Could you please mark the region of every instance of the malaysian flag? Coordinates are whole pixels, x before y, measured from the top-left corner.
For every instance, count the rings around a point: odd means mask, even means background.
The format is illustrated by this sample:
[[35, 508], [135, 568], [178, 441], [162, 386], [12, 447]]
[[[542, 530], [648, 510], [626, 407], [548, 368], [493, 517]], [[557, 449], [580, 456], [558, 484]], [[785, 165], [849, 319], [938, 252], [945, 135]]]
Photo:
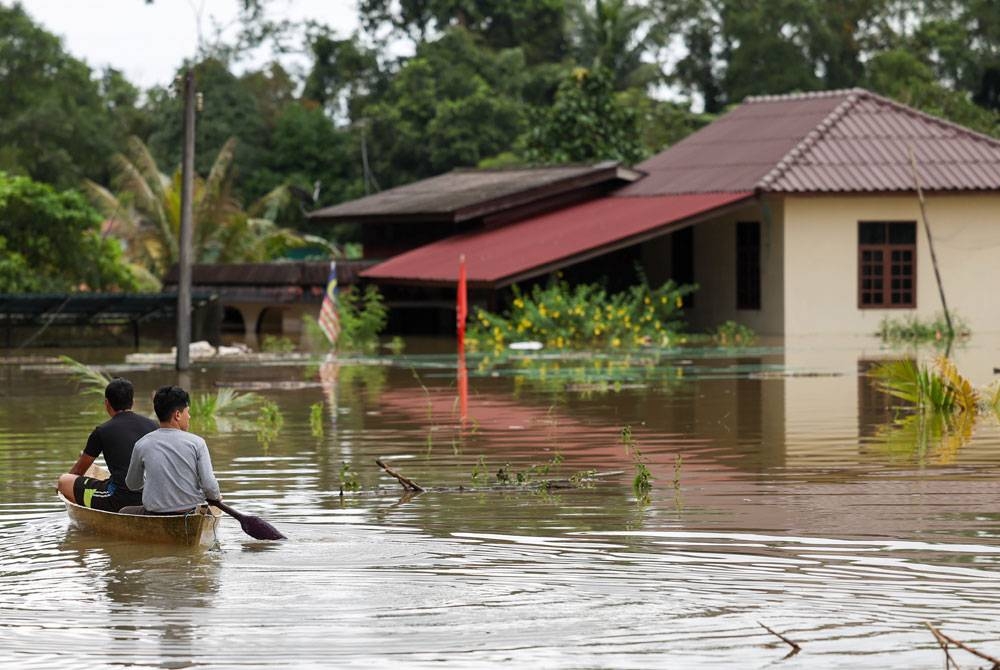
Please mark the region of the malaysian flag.
[[329, 340], [331, 345], [335, 345], [341, 330], [337, 306], [337, 283], [336, 262], [331, 262], [329, 275], [325, 293], [320, 312], [318, 322], [321, 329]]

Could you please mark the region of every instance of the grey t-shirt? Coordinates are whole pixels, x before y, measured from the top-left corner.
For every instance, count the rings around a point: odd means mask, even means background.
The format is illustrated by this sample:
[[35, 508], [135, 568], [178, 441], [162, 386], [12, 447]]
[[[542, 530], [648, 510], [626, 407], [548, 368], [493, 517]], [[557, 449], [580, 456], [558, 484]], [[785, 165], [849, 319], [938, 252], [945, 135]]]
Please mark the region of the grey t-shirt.
[[153, 512], [164, 512], [186, 510], [203, 502], [207, 499], [220, 499], [219, 485], [214, 475], [206, 442], [200, 437], [192, 433], [178, 429], [161, 427], [139, 439], [135, 445], [126, 478], [126, 485], [133, 490], [142, 489], [142, 500], [144, 508]]

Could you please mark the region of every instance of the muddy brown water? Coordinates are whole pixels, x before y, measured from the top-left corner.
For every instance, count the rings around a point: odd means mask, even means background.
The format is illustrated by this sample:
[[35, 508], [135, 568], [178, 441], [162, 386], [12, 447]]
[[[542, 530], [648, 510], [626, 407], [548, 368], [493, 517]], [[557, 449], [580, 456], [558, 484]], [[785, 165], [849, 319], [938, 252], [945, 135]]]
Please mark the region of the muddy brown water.
[[[71, 528], [52, 484], [74, 461], [90, 429], [101, 420], [100, 403], [52, 366], [31, 360], [0, 364], [0, 624], [0, 665], [11, 667], [370, 667], [493, 666], [564, 668], [761, 667], [812, 668], [940, 668], [944, 657], [924, 623], [1000, 657], [1000, 431], [994, 418], [983, 417], [964, 440], [889, 431], [896, 410], [860, 376], [873, 360], [899, 355], [868, 340], [798, 344], [734, 351], [695, 350], [619, 355], [468, 357], [468, 397], [462, 402], [455, 355], [419, 354], [326, 364], [197, 365], [185, 382], [198, 394], [224, 386], [258, 392], [279, 405], [285, 424], [270, 446], [259, 443], [252, 416], [203, 428], [227, 502], [271, 521], [290, 537], [282, 544], [253, 541], [229, 518], [219, 526], [217, 547], [193, 551], [105, 540]], [[374, 466], [377, 457], [425, 487], [492, 485], [499, 469], [512, 478], [570, 477], [584, 471], [623, 471], [586, 488], [548, 492], [430, 492], [406, 500], [395, 481]], [[127, 366], [121, 350], [68, 352], [130, 378], [137, 384], [137, 410], [149, 414], [152, 389], [178, 380], [170, 368]], [[984, 340], [957, 351], [959, 366], [981, 386], [993, 381], [995, 342]], [[620, 440], [626, 425], [655, 479], [648, 502], [637, 500], [631, 484], [635, 466]], [[790, 648], [761, 627], [762, 623], [800, 643], [802, 652], [782, 660]], [[340, 496], [345, 462], [364, 492]], [[310, 431], [310, 406], [322, 404], [323, 436]], [[962, 666], [977, 667], [976, 658], [957, 652]]]

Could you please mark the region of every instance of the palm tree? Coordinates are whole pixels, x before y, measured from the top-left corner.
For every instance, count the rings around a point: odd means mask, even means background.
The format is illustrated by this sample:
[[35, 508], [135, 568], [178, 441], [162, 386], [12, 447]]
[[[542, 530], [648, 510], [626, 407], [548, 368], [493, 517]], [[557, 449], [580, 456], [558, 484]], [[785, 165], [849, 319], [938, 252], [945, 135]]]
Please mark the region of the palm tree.
[[[179, 257], [179, 245], [181, 176], [179, 170], [169, 177], [161, 172], [146, 145], [138, 137], [130, 137], [125, 153], [115, 155], [113, 162], [117, 192], [89, 180], [83, 185], [90, 199], [109, 222], [108, 233], [122, 239], [126, 257], [134, 269], [145, 275], [162, 278]], [[282, 256], [289, 248], [309, 244], [325, 246], [333, 256], [340, 252], [321, 237], [302, 235], [274, 224], [273, 217], [279, 205], [290, 198], [287, 187], [281, 185], [252, 205], [248, 214], [232, 194], [232, 168], [237, 139], [231, 137], [220, 150], [206, 178], [196, 177], [194, 185], [193, 258], [195, 262], [223, 262], [264, 261]]]
[[642, 57], [659, 44], [660, 34], [652, 12], [648, 7], [634, 4], [629, 0], [571, 0], [568, 6], [567, 19], [567, 28], [574, 54], [578, 63], [592, 69], [604, 68], [611, 73], [615, 90], [622, 90], [633, 87], [645, 88], [662, 75], [656, 63], [645, 62]]

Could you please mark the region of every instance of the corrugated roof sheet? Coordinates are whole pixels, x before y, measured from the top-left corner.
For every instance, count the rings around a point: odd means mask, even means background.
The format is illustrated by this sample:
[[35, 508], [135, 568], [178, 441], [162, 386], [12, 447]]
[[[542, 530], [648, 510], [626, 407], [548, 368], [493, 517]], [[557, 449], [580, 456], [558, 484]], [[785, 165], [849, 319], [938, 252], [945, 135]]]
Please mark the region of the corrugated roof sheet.
[[312, 212], [309, 218], [342, 221], [357, 221], [398, 217], [443, 221], [460, 221], [473, 216], [479, 216], [536, 199], [540, 193], [547, 195], [603, 182], [618, 180], [622, 183], [639, 178], [638, 174], [622, 168], [616, 162], [611, 161], [590, 165], [558, 166], [488, 170], [482, 169], [461, 169]]
[[615, 195], [636, 196], [753, 190], [773, 192], [865, 192], [912, 191], [915, 187], [909, 156], [912, 147], [922, 187], [928, 190], [1000, 190], [1000, 141], [924, 113], [862, 89], [748, 98], [744, 104], [686, 139], [637, 166], [650, 176], [618, 191]]
[[362, 272], [362, 277], [377, 280], [435, 284], [454, 284], [457, 280], [459, 255], [466, 255], [468, 281], [473, 284], [501, 286], [578, 262], [597, 253], [604, 253], [612, 246], [625, 246], [665, 227], [739, 202], [751, 196], [749, 192], [720, 194], [698, 194], [628, 198], [606, 197], [488, 230], [460, 234], [427, 245], [395, 257]]
[[649, 196], [684, 193], [727, 192], [754, 190], [764, 176], [847, 98], [845, 91], [821, 95], [815, 94], [771, 100], [763, 99], [748, 101], [704, 128], [637, 166], [639, 170], [646, 172], [648, 176], [619, 190], [615, 195], [630, 196]]

